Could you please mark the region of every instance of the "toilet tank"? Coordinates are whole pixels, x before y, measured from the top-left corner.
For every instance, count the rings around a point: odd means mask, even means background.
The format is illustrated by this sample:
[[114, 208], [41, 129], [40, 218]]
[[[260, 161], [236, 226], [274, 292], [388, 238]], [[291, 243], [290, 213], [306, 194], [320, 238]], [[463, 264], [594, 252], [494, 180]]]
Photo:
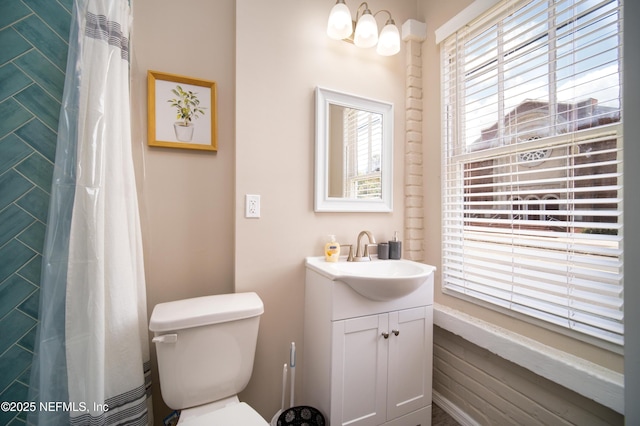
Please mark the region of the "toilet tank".
[[260, 316], [264, 312], [263, 302], [256, 293], [235, 293], [180, 300], [156, 305], [151, 316], [149, 329], [154, 333], [153, 341], [156, 345], [160, 384], [163, 399], [170, 408], [178, 410], [205, 404], [236, 395], [246, 387], [252, 374]]

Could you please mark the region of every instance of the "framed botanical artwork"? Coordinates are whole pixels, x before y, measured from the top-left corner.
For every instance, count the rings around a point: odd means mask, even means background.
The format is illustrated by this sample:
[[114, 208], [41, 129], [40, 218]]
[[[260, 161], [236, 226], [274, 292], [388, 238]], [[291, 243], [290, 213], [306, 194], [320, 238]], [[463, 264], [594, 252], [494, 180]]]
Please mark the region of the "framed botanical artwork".
[[149, 70], [147, 74], [148, 94], [148, 145], [151, 146], [212, 151], [217, 151], [217, 106], [216, 82]]

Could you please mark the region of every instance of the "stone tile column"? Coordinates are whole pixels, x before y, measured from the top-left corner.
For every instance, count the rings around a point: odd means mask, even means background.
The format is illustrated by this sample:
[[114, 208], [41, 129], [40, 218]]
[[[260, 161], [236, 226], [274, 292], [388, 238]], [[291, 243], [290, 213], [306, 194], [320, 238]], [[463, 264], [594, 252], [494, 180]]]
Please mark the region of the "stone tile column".
[[426, 37], [426, 24], [410, 18], [402, 26], [402, 38], [405, 43], [406, 61], [405, 139], [404, 179], [405, 193], [404, 202], [405, 212], [403, 244], [403, 257], [415, 261], [424, 261], [424, 205], [423, 170], [423, 141], [422, 130], [423, 96], [422, 62], [421, 53], [422, 44]]

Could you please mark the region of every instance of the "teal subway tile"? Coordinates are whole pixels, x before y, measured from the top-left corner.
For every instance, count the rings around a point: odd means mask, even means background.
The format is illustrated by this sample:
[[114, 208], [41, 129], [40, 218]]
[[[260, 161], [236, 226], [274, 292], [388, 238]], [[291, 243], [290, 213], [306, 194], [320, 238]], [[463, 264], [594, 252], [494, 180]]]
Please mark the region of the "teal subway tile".
[[0, 211], [0, 247], [29, 227], [35, 220], [32, 216], [14, 204], [12, 204]]
[[[11, 275], [7, 280], [0, 285], [0, 319], [5, 316], [18, 305], [28, 303], [29, 299], [28, 298], [30, 294], [32, 298], [37, 289], [34, 285], [17, 275]], [[24, 309], [23, 309], [27, 314], [31, 314]], [[36, 294], [35, 296], [36, 300], [38, 297]]]
[[0, 353], [4, 353], [7, 349], [18, 342], [33, 328], [37, 321], [18, 310], [13, 310], [0, 321]]
[[36, 254], [33, 258], [28, 261], [19, 271], [19, 275], [26, 279], [28, 281], [35, 285], [39, 286], [40, 284], [42, 265], [42, 257], [40, 254]]
[[0, 101], [2, 101], [23, 89], [34, 82], [34, 81], [12, 63], [6, 63], [0, 67], [0, 80], [2, 83], [0, 86]]
[[[7, 426], [25, 426], [28, 424], [27, 420], [30, 416], [28, 415], [32, 414], [26, 411], [21, 411], [9, 424], [8, 422]], [[32, 394], [28, 392], [28, 396], [26, 397], [31, 397], [33, 401], [35, 399]], [[24, 385], [28, 387], [28, 383]], [[27, 370], [30, 371], [30, 369]]]
[[24, 175], [29, 177], [30, 180], [47, 193], [51, 191], [51, 187], [53, 171], [53, 163], [44, 158], [40, 153], [35, 153], [28, 157], [14, 168]]
[[41, 221], [46, 223], [47, 219], [49, 202], [49, 195], [41, 189], [37, 187], [35, 187], [15, 202], [21, 207]]
[[[39, 285], [42, 258], [40, 254], [44, 243], [45, 224], [48, 209], [52, 167], [55, 155], [58, 118], [64, 85], [64, 73], [68, 48], [67, 42], [74, 0], [0, 0], [0, 65], [0, 142], [0, 400], [24, 401], [28, 399], [29, 374], [35, 340], [39, 303]], [[0, 425], [24, 425], [26, 417], [0, 411]], [[20, 207], [29, 213], [20, 212]], [[40, 187], [34, 189], [33, 182]]]
[[37, 14], [62, 38], [66, 40], [69, 36], [71, 19], [71, 14], [61, 5], [58, 2], [49, 0], [22, 0]]
[[25, 412], [20, 412], [13, 420], [9, 422], [6, 426], [26, 426], [28, 414]]
[[17, 378], [16, 381], [26, 385], [29, 385], [30, 381], [31, 365], [22, 373], [22, 375]]
[[27, 422], [26, 419], [28, 415], [24, 412], [20, 412], [11, 420], [7, 423], [6, 424], [5, 422], [6, 426], [26, 426]]
[[12, 97], [0, 103], [0, 117], [3, 117], [0, 121], [0, 138], [4, 137], [30, 120], [33, 116], [29, 111], [16, 102]]
[[20, 412], [13, 420], [6, 425], [7, 426], [26, 426], [27, 416], [26, 412]]
[[55, 156], [57, 141], [57, 133], [46, 126], [39, 120], [32, 120], [27, 123], [15, 131], [15, 134], [21, 138], [25, 142], [39, 152], [46, 158], [53, 163], [55, 160]]
[[16, 31], [36, 48], [55, 65], [63, 72], [66, 68], [66, 61], [68, 49], [68, 44], [52, 30], [36, 15], [32, 15], [18, 22], [13, 25]]
[[21, 311], [34, 318], [37, 319], [39, 318], [39, 298], [40, 292], [41, 291], [37, 290], [31, 294], [23, 303], [18, 306]]
[[73, 5], [74, 1], [72, 0], [58, 0], [59, 3], [66, 9], [71, 13], [73, 9]]
[[32, 189], [34, 185], [14, 170], [10, 170], [0, 176], [0, 209], [3, 209]]
[[32, 355], [24, 349], [17, 346], [13, 346], [0, 356], [0, 391], [6, 392], [6, 388], [19, 377], [21, 376], [26, 369], [30, 367], [32, 359]]
[[[16, 412], [6, 411], [8, 412], [0, 412], [0, 424], [8, 426], [25, 426], [25, 423], [21, 422], [22, 421], [18, 418], [20, 413]], [[2, 395], [0, 393], [0, 400], [5, 401], [5, 399], [2, 399]]]
[[34, 353], [35, 349], [35, 342], [37, 330], [36, 324], [37, 324], [36, 320], [33, 320], [31, 328], [26, 332], [18, 342], [20, 346], [28, 350], [29, 352]]
[[58, 101], [62, 100], [65, 76], [63, 72], [56, 67], [45, 57], [37, 50], [33, 50], [14, 60], [15, 65], [27, 76], [39, 85]]
[[32, 113], [46, 125], [52, 129], [57, 129], [60, 112], [61, 103], [51, 96], [38, 85], [31, 85], [14, 96], [14, 99], [21, 103], [24, 107]]
[[36, 253], [16, 240], [12, 240], [4, 246], [0, 248], [0, 257], [3, 261], [0, 264], [0, 282], [2, 282], [17, 271], [31, 260], [36, 254]]
[[28, 51], [33, 48], [31, 44], [24, 39], [18, 32], [11, 27], [7, 27], [0, 31], [0, 63], [4, 64]]
[[42, 222], [38, 221], [34, 221], [31, 225], [18, 235], [17, 239], [41, 255], [43, 250], [46, 230], [46, 226]]
[[[23, 371], [23, 372], [10, 387], [16, 384], [22, 384], [28, 388], [30, 383], [31, 375], [31, 371], [33, 364], [29, 364], [31, 365]], [[26, 412], [21, 412], [16, 418], [17, 420], [21, 420], [21, 422], [16, 423], [16, 425], [23, 426], [26, 424], [27, 415]], [[37, 397], [37, 393], [35, 391], [31, 393], [27, 392], [27, 395], [25, 401], [28, 399], [32, 401], [35, 401]]]
[[[5, 391], [0, 394], [0, 401], [14, 402], [23, 401], [28, 401], [28, 386], [19, 382], [13, 382]], [[0, 414], [0, 424], [10, 426], [24, 426], [25, 423], [18, 418], [20, 413], [13, 411], [2, 411]]]
[[[0, 400], [5, 401], [15, 401], [15, 402], [28, 400], [28, 389], [25, 385], [25, 383], [15, 382], [0, 394]], [[6, 423], [0, 423], [1, 425]], [[30, 367], [28, 370], [30, 371]]]
[[32, 153], [34, 150], [14, 134], [10, 132], [7, 136], [0, 140], [0, 174], [2, 174]]
[[0, 3], [0, 28], [3, 28], [27, 16], [33, 12], [25, 6], [21, 0], [3, 0]]

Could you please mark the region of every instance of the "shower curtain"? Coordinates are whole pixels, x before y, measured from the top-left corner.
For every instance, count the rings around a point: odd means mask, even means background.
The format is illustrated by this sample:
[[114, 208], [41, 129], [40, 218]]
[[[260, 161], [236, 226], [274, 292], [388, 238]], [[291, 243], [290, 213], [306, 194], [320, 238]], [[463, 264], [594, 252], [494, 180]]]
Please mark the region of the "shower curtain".
[[40, 302], [40, 319], [31, 376], [30, 401], [36, 401], [35, 410], [28, 415], [28, 423], [42, 425], [142, 425], [151, 423], [150, 374], [145, 287], [140, 226], [131, 145], [129, 78], [129, 34], [131, 23], [131, 12], [128, 0], [74, 0], [66, 76], [60, 119], [50, 207], [43, 259]]

